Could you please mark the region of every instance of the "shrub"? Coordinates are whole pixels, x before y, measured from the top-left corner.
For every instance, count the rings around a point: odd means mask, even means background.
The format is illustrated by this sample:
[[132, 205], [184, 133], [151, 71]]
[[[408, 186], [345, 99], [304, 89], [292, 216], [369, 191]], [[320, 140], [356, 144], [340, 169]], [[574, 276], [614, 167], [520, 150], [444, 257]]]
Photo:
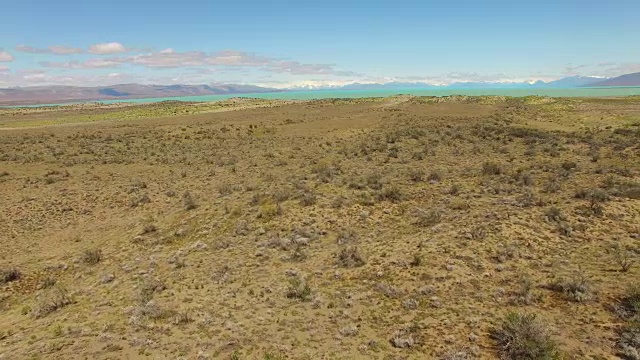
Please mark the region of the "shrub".
[[138, 299], [141, 304], [145, 304], [152, 300], [154, 294], [162, 292], [166, 288], [163, 282], [157, 279], [153, 278], [144, 278], [138, 287]]
[[577, 302], [582, 302], [590, 300], [592, 296], [591, 288], [588, 279], [582, 275], [577, 275], [567, 279], [561, 278], [547, 285], [547, 289], [561, 293], [569, 300]]
[[402, 193], [398, 187], [397, 186], [393, 186], [389, 187], [386, 187], [376, 195], [379, 201], [387, 201], [394, 202], [394, 203], [402, 201], [403, 197]]
[[141, 233], [143, 235], [156, 232], [159, 229], [153, 224], [148, 224], [146, 225], [145, 225]]
[[631, 251], [624, 246], [618, 245], [614, 248], [615, 260], [620, 267], [621, 271], [624, 272], [628, 272], [635, 263], [635, 259]]
[[137, 207], [144, 204], [150, 203], [151, 201], [148, 195], [146, 194], [144, 194], [140, 196], [132, 199], [130, 199], [129, 206], [133, 208]]
[[102, 260], [102, 254], [101, 250], [97, 249], [87, 249], [89, 250], [85, 250], [81, 256], [81, 261], [86, 264], [90, 265], [94, 265], [98, 263]]
[[304, 246], [300, 244], [296, 244], [293, 248], [291, 253], [290, 260], [296, 262], [301, 262], [307, 259], [307, 254], [304, 250]]
[[371, 189], [378, 190], [382, 189], [383, 184], [382, 181], [382, 176], [378, 173], [372, 173], [367, 176], [366, 181], [367, 184]]
[[460, 192], [460, 186], [457, 184], [453, 184], [449, 190], [448, 193], [453, 196], [457, 196]]
[[283, 212], [282, 207], [278, 204], [264, 203], [262, 206], [261, 204], [257, 217], [265, 221], [269, 221], [277, 216], [282, 215]]
[[500, 348], [501, 355], [504, 359], [523, 360], [550, 360], [559, 358], [559, 354], [556, 343], [550, 336], [548, 330], [537, 318], [534, 314], [527, 314], [509, 313], [500, 328], [495, 329], [492, 333], [492, 337], [497, 343]]
[[423, 181], [424, 175], [424, 171], [421, 169], [411, 169], [409, 172], [409, 179], [413, 182], [419, 182]]
[[197, 206], [197, 205], [191, 194], [187, 191], [183, 194], [183, 203], [187, 211], [195, 209]]
[[232, 194], [234, 190], [233, 186], [230, 184], [223, 184], [219, 186], [218, 190], [221, 195], [224, 196]]
[[439, 182], [442, 180], [442, 176], [440, 172], [436, 171], [433, 171], [429, 174], [428, 179], [430, 181], [435, 182]]
[[300, 197], [300, 205], [305, 206], [311, 206], [315, 204], [317, 200], [317, 199], [316, 195], [312, 192], [304, 192]]
[[423, 263], [423, 257], [421, 254], [415, 253], [417, 254], [414, 254], [412, 259], [409, 265], [415, 267], [421, 266]]
[[479, 225], [474, 227], [473, 227], [470, 232], [471, 239], [476, 240], [481, 240], [485, 238], [486, 236], [486, 231], [484, 227]]
[[575, 162], [571, 161], [564, 161], [561, 165], [562, 169], [567, 170], [567, 171], [575, 169], [577, 166], [577, 164]]
[[534, 175], [528, 172], [523, 174], [522, 175], [522, 181], [525, 186], [533, 186], [535, 183]]
[[311, 289], [307, 282], [299, 277], [295, 276], [289, 280], [289, 285], [286, 292], [286, 297], [292, 299], [297, 299], [301, 301], [311, 301]]
[[60, 287], [55, 286], [42, 293], [39, 297], [36, 304], [31, 311], [31, 315], [37, 318], [43, 317], [73, 303], [66, 290]]
[[356, 231], [352, 229], [343, 229], [338, 232], [337, 238], [337, 242], [339, 245], [343, 245], [357, 241], [358, 237], [358, 235]]
[[620, 300], [619, 304], [615, 308], [616, 312], [622, 319], [626, 320], [626, 324], [620, 328], [619, 333], [620, 337], [618, 341], [619, 355], [626, 359], [636, 360], [640, 359], [640, 284], [629, 288], [625, 294]]
[[501, 166], [497, 163], [493, 162], [484, 162], [482, 166], [482, 170], [483, 174], [488, 175], [500, 175], [502, 172]]
[[563, 221], [558, 223], [558, 225], [556, 229], [558, 233], [562, 236], [569, 237], [572, 235], [573, 229], [569, 223]]
[[279, 203], [287, 200], [292, 197], [291, 196], [291, 190], [288, 188], [279, 188], [274, 192], [273, 197], [275, 201]]
[[4, 269], [0, 270], [0, 285], [19, 280], [21, 276], [20, 272], [16, 269], [14, 268], [10, 268], [12, 269]]
[[527, 277], [523, 277], [520, 281], [518, 290], [514, 292], [514, 295], [511, 300], [512, 303], [517, 304], [529, 305], [533, 303], [537, 300], [537, 296], [533, 292], [534, 283]]
[[442, 215], [442, 211], [438, 209], [425, 210], [417, 208], [415, 212], [416, 221], [415, 222], [416, 225], [422, 227], [429, 227], [433, 226], [437, 224], [441, 221]]
[[546, 217], [548, 221], [559, 222], [564, 221], [565, 219], [564, 215], [562, 214], [561, 210], [553, 206], [552, 206], [545, 211], [545, 217]]
[[640, 322], [640, 285], [636, 285], [627, 289], [626, 293], [624, 295], [620, 300], [618, 308], [618, 314], [624, 319], [633, 321]]
[[365, 258], [360, 254], [359, 249], [355, 246], [351, 247], [345, 247], [338, 253], [337, 260], [338, 265], [346, 268], [350, 268], [363, 266], [366, 262]]
[[559, 179], [557, 178], [551, 178], [547, 180], [543, 186], [543, 192], [548, 193], [556, 193], [561, 190], [561, 183]]

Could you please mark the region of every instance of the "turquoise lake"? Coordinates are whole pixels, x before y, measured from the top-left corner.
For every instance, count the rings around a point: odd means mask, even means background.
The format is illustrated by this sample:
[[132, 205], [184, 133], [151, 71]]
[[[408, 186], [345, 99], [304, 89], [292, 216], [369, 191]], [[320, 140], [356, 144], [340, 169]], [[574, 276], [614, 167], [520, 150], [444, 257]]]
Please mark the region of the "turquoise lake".
[[[131, 103], [150, 103], [171, 100], [198, 102], [220, 101], [236, 97], [244, 97], [268, 99], [301, 100], [336, 98], [386, 97], [395, 95], [404, 94], [419, 96], [437, 96], [462, 95], [475, 96], [490, 95], [519, 97], [535, 95], [539, 96], [562, 97], [615, 97], [640, 95], [640, 87], [593, 87], [589, 88], [577, 88], [555, 89], [546, 88], [534, 89], [451, 89], [411, 89], [389, 90], [329, 90], [295, 91], [263, 93], [252, 93], [196, 96], [150, 98], [113, 100], [104, 100], [99, 102], [107, 104], [126, 102]], [[49, 106], [66, 105], [64, 104], [40, 104], [21, 107]], [[90, 103], [96, 101], [74, 102], [75, 103]]]

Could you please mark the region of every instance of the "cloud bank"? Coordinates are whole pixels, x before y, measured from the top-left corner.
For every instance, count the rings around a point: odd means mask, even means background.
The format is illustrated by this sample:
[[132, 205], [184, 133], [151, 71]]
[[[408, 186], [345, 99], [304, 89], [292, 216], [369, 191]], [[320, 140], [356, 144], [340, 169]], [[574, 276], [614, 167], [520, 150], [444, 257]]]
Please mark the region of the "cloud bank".
[[[517, 76], [502, 73], [455, 72], [428, 75], [406, 76], [375, 76], [343, 69], [333, 63], [305, 63], [293, 59], [272, 57], [239, 50], [225, 50], [213, 52], [198, 51], [177, 51], [172, 48], [161, 50], [127, 47], [119, 42], [95, 43], [87, 48], [58, 45], [41, 48], [28, 45], [19, 45], [14, 48], [20, 53], [34, 54], [42, 57], [37, 69], [25, 69], [20, 62], [21, 55], [17, 54], [17, 61], [12, 54], [0, 49], [0, 62], [12, 62], [12, 69], [20, 69], [13, 72], [6, 66], [0, 66], [0, 86], [18, 86], [48, 84], [85, 85], [90, 84], [101, 85], [120, 80], [131, 82], [166, 84], [200, 84], [218, 82], [253, 84], [278, 88], [337, 86], [358, 83], [368, 84], [393, 82], [424, 83], [435, 85], [448, 85], [458, 82], [511, 83], [534, 82], [540, 80], [547, 82], [567, 76], [582, 76], [613, 77], [632, 72], [640, 72], [640, 63], [623, 63], [603, 62], [592, 64], [568, 64], [563, 68], [558, 69], [556, 74], [538, 73]], [[52, 55], [68, 57], [58, 62]]]

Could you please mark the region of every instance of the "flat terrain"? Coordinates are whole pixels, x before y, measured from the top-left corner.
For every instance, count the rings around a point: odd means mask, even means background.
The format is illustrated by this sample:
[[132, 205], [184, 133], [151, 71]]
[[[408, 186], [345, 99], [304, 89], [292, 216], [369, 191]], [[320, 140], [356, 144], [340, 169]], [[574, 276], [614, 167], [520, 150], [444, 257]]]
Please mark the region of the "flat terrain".
[[[640, 293], [629, 289], [640, 280], [640, 98], [580, 99], [469, 97], [426, 98], [401, 96], [383, 99], [297, 101], [235, 100], [207, 104], [171, 102], [147, 105], [77, 106], [58, 108], [0, 109], [0, 359], [450, 359], [596, 359], [635, 358], [640, 348]], [[526, 324], [509, 333], [514, 317]]]

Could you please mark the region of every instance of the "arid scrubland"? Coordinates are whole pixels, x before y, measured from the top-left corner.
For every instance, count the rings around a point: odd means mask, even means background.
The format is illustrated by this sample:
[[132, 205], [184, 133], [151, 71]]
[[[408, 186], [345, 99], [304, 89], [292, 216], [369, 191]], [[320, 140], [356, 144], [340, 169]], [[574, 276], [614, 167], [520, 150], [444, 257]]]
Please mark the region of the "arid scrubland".
[[403, 96], [384, 99], [292, 101], [237, 100], [213, 104], [164, 103], [148, 105], [17, 110], [0, 108], [0, 359], [162, 359], [606, 359], [615, 358], [640, 359], [640, 98], [576, 99], [473, 97], [420, 98]]

